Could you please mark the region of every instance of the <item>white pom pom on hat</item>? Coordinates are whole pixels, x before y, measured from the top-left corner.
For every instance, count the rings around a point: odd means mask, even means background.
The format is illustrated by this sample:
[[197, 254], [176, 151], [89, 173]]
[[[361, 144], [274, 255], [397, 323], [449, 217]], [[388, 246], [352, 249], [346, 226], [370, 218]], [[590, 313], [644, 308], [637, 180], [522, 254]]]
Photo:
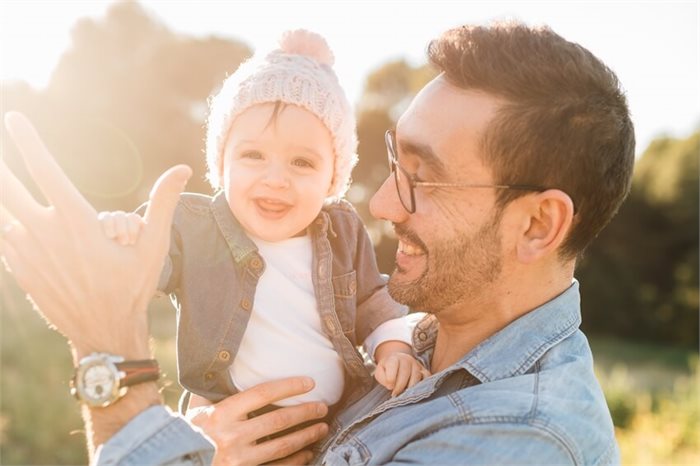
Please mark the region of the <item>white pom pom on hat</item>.
[[327, 65], [332, 67], [334, 63], [334, 56], [325, 39], [319, 34], [303, 29], [285, 31], [279, 41], [279, 48], [283, 53], [300, 55], [310, 57], [319, 63]]
[[221, 89], [210, 101], [210, 112], [207, 123], [206, 154], [208, 169], [207, 177], [215, 190], [221, 187], [224, 147], [234, 119], [248, 108], [254, 105], [279, 101], [284, 103], [297, 105], [315, 114], [328, 129], [332, 137], [335, 155], [334, 174], [329, 197], [341, 198], [349, 187], [351, 171], [358, 161], [355, 117], [350, 104], [332, 68], [334, 56], [325, 39], [317, 33], [301, 29], [283, 32], [277, 48], [267, 53], [257, 53], [225, 80]]

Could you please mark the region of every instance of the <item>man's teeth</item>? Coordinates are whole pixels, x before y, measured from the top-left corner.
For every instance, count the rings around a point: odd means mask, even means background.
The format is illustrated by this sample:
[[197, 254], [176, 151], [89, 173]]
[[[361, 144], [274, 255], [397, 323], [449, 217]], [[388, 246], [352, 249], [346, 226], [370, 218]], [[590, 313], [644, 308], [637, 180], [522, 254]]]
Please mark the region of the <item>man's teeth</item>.
[[422, 250], [414, 246], [400, 241], [399, 243], [399, 247], [398, 248], [400, 252], [406, 255], [413, 256], [422, 254]]

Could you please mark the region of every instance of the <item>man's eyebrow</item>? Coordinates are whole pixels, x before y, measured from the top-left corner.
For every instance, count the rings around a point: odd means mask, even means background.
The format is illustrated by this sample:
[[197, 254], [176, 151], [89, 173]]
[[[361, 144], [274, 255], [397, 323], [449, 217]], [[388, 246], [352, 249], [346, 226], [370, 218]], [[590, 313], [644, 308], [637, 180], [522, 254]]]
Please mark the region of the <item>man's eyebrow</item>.
[[448, 174], [445, 165], [435, 153], [429, 145], [425, 144], [421, 144], [410, 141], [403, 140], [404, 141], [396, 141], [400, 148], [400, 152], [414, 156], [419, 158], [422, 162], [426, 164], [430, 170], [434, 172], [437, 177], [444, 177]]

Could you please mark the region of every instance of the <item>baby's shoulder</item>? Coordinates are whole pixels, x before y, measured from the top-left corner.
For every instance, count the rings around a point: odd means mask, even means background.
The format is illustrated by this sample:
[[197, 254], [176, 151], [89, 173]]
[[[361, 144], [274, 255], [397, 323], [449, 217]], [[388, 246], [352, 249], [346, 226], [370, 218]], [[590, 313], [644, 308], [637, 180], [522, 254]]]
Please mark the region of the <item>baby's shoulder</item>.
[[323, 210], [330, 218], [331, 222], [335, 223], [338, 222], [342, 222], [354, 224], [362, 224], [362, 221], [354, 206], [351, 203], [344, 199], [338, 199], [324, 205]]

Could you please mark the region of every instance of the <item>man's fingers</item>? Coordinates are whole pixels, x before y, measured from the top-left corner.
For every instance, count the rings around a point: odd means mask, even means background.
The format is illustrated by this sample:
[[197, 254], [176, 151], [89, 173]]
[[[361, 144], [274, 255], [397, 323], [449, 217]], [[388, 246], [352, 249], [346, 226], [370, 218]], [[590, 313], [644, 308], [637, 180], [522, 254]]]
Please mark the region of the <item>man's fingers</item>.
[[184, 188], [193, 171], [186, 165], [179, 165], [169, 169], [159, 177], [150, 193], [148, 206], [144, 216], [144, 221], [146, 225], [143, 235], [147, 244], [151, 245], [169, 237], [170, 226], [172, 222], [172, 217], [180, 195]]
[[[291, 378], [276, 380], [259, 384], [245, 391], [231, 396], [218, 403], [223, 409], [231, 415], [244, 419], [248, 413], [290, 397], [308, 392], [315, 386], [312, 378], [308, 377], [293, 377]], [[227, 405], [229, 404], [233, 405], [230, 409]], [[271, 433], [267, 432], [263, 435]]]
[[257, 416], [249, 420], [250, 430], [250, 434], [253, 440], [257, 440], [271, 434], [283, 431], [308, 421], [321, 420], [328, 412], [328, 407], [324, 404], [319, 402], [317, 403], [308, 403], [277, 409], [271, 412]]
[[[287, 458], [304, 448], [325, 437], [328, 432], [328, 426], [324, 423], [319, 423], [281, 437], [261, 443], [256, 448], [256, 453], [253, 459], [257, 460], [256, 464], [272, 460], [280, 460], [280, 464], [298, 464], [287, 462]], [[308, 463], [298, 463], [302, 465]]]
[[11, 214], [21, 223], [30, 227], [43, 207], [33, 197], [5, 164], [1, 159], [0, 161], [0, 186], [2, 186], [0, 201], [2, 208]]
[[5, 125], [11, 137], [22, 154], [27, 168], [38, 186], [52, 205], [59, 210], [65, 209], [75, 213], [94, 213], [92, 208], [71, 182], [49, 152], [30, 121], [20, 113], [12, 111], [5, 114]]

